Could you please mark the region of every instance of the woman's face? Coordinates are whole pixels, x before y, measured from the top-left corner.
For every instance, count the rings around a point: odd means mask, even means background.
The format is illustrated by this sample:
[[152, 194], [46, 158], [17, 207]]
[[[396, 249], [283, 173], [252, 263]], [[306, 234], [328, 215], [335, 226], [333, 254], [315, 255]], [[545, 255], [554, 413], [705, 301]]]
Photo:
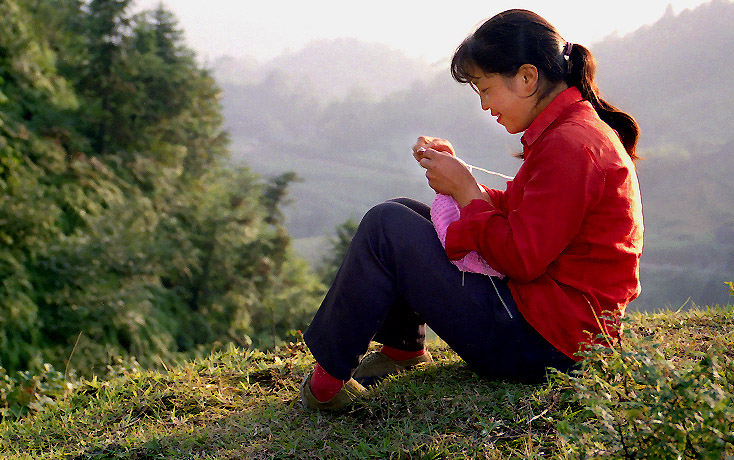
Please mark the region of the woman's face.
[[471, 85], [480, 97], [481, 105], [483, 110], [489, 110], [492, 116], [497, 117], [497, 122], [504, 126], [509, 133], [514, 134], [525, 131], [530, 125], [537, 114], [535, 110], [537, 99], [527, 92], [527, 78], [519, 73], [513, 77], [505, 77], [499, 74], [486, 74], [481, 72], [473, 74], [482, 75], [471, 81]]

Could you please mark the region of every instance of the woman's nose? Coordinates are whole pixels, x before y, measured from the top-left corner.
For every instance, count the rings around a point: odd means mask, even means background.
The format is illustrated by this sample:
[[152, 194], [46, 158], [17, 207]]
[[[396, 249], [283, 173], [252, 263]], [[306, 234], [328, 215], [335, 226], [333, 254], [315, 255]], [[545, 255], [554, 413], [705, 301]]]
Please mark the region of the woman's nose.
[[485, 111], [489, 110], [490, 108], [487, 98], [480, 95], [480, 101], [482, 109]]

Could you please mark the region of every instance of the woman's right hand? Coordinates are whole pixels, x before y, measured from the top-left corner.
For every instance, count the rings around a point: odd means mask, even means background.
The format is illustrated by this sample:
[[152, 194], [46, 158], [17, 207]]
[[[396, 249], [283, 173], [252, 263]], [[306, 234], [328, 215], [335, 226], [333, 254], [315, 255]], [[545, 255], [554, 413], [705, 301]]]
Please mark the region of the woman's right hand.
[[455, 156], [455, 152], [450, 142], [446, 139], [424, 136], [420, 136], [412, 149], [414, 158], [419, 162], [423, 157], [423, 152], [427, 149], [431, 149], [442, 152], [448, 153]]

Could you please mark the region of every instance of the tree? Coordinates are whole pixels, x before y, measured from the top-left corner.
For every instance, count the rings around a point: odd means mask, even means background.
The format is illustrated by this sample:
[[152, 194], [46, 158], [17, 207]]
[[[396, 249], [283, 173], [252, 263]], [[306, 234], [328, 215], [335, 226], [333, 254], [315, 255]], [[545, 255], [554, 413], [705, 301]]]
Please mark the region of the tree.
[[53, 54], [32, 25], [31, 17], [20, 2], [10, 0], [0, 3], [0, 364], [10, 368], [24, 367], [38, 358], [42, 336], [38, 328], [38, 309], [31, 265], [47, 245], [62, 236], [57, 223], [63, 212], [55, 202], [50, 182], [52, 177], [64, 169], [65, 157], [63, 146], [67, 142], [69, 126], [61, 122], [50, 128], [48, 121], [63, 119], [62, 114], [74, 109], [77, 101], [70, 86], [55, 70]]
[[130, 19], [128, 12], [131, 0], [90, 0], [85, 24], [86, 38], [86, 63], [79, 71], [81, 76], [78, 86], [82, 93], [95, 103], [90, 106], [88, 117], [91, 124], [92, 148], [100, 154], [113, 153], [116, 147], [131, 139], [129, 130], [125, 129], [134, 115], [126, 102], [134, 95], [134, 87], [125, 79], [130, 70], [127, 65], [126, 45], [129, 38]]
[[[9, 370], [40, 369], [45, 361], [62, 368], [74, 349], [72, 367], [86, 374], [105, 372], [105, 367], [123, 358], [151, 366], [202, 353], [227, 342], [271, 347], [283, 340], [289, 330], [304, 326], [324, 289], [303, 261], [293, 256], [281, 209], [294, 175], [284, 174], [267, 182], [245, 168], [233, 169], [223, 162], [228, 153], [219, 104], [219, 87], [183, 44], [173, 16], [161, 8], [134, 16], [127, 14], [128, 0], [30, 0], [26, 2], [0, 1], [0, 366]], [[57, 6], [59, 19], [52, 17]]]
[[336, 227], [336, 235], [329, 239], [329, 249], [327, 255], [323, 258], [319, 267], [318, 272], [323, 283], [328, 286], [332, 284], [345, 256], [358, 227], [358, 222], [350, 217], [348, 220]]

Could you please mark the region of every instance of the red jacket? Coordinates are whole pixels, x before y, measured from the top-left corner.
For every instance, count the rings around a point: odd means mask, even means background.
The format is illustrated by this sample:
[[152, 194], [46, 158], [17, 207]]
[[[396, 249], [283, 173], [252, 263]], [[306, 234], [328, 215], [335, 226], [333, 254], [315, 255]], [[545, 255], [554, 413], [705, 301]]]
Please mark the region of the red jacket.
[[590, 103], [583, 101], [577, 88], [570, 88], [557, 96], [535, 119], [522, 137], [524, 163], [505, 191], [487, 189], [494, 205], [482, 200], [474, 200], [461, 210], [461, 217], [448, 227], [445, 249], [449, 259], [459, 259], [472, 250], [478, 251], [490, 265], [508, 276], [510, 289], [519, 310], [530, 325], [555, 347], [571, 358], [578, 360], [579, 343], [586, 342], [604, 330], [613, 337], [619, 336], [618, 328], [604, 323], [601, 316], [622, 315], [628, 303], [639, 295], [639, 258], [642, 251], [643, 231], [642, 208], [635, 168], [614, 130], [601, 120]]

